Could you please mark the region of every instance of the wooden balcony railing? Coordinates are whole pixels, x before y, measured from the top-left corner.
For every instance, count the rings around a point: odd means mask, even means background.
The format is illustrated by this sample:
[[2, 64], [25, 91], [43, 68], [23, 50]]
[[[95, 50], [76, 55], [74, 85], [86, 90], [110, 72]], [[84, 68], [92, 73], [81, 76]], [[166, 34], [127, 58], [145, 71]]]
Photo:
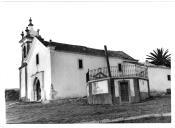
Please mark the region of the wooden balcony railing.
[[[123, 65], [122, 63], [122, 67], [120, 71], [118, 67], [119, 66], [110, 66], [111, 74], [112, 78], [122, 78], [133, 77], [137, 77], [141, 78], [148, 79], [147, 67], [143, 66], [142, 66], [135, 64], [124, 63]], [[90, 70], [89, 70], [86, 77], [87, 77], [87, 81], [95, 80], [98, 79], [108, 77], [108, 71], [107, 67], [99, 67], [101, 68]]]

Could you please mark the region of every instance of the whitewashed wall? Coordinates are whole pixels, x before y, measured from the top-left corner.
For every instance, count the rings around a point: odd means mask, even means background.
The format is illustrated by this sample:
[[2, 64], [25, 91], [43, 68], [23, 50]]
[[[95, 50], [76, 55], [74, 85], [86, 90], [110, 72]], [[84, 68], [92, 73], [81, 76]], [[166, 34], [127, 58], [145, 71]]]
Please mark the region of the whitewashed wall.
[[[41, 93], [42, 100], [43, 99], [47, 98], [45, 99], [49, 100], [50, 98], [50, 93], [51, 79], [50, 56], [50, 49], [46, 47], [36, 38], [34, 38], [32, 46], [29, 53], [26, 62], [27, 60], [28, 65], [27, 65], [28, 83], [28, 97], [31, 101], [32, 100], [34, 99], [33, 94], [33, 85], [36, 73], [39, 72], [43, 71], [43, 81], [44, 79], [43, 84], [45, 85], [39, 85], [41, 86], [45, 87], [44, 88]], [[36, 54], [39, 54], [39, 65], [36, 65]], [[40, 83], [42, 83], [41, 80], [40, 78]]]
[[167, 88], [171, 88], [171, 81], [168, 81], [167, 75], [171, 75], [171, 70], [167, 68], [151, 67], [148, 68], [148, 73], [150, 88], [151, 91], [156, 91], [165, 92]]
[[20, 81], [21, 84], [20, 95], [21, 99], [23, 97], [25, 97], [25, 68], [24, 66], [21, 70], [20, 68], [21, 72], [20, 70], [21, 74], [21, 83]]
[[[54, 87], [54, 88], [57, 92], [57, 98], [72, 97], [78, 97], [85, 96], [87, 95], [86, 82], [86, 74], [88, 70], [88, 68], [91, 69], [96, 69], [100, 67], [105, 67], [107, 66], [105, 57], [97, 56], [86, 55], [74, 53], [65, 52], [57, 51], [52, 51], [51, 54], [51, 63], [52, 83]], [[122, 59], [111, 58], [109, 59], [111, 67], [112, 66], [116, 66], [117, 64], [122, 62]], [[83, 69], [79, 69], [78, 64], [78, 59], [82, 59], [83, 61]]]
[[[124, 79], [128, 81], [129, 81], [129, 85], [130, 93], [131, 96], [135, 96], [134, 86], [134, 82], [133, 79]], [[119, 97], [119, 93], [120, 95], [119, 90], [120, 92], [119, 87], [119, 81], [123, 81], [123, 79], [116, 79], [115, 81], [114, 79], [115, 89], [115, 96], [118, 97]]]
[[93, 82], [92, 85], [92, 95], [101, 94], [105, 93], [109, 93], [108, 84], [108, 80], [102, 80], [104, 81]]
[[144, 92], [148, 93], [148, 84], [147, 80], [139, 79], [139, 84], [140, 92]]

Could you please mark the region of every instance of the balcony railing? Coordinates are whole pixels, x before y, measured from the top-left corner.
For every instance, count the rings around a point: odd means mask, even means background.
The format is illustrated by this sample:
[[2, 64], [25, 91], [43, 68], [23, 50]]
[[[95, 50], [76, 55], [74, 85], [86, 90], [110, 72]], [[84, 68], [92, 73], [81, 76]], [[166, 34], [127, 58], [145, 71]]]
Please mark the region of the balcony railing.
[[[135, 64], [124, 63], [123, 65], [122, 63], [122, 67], [120, 71], [118, 67], [119, 66], [112, 66], [110, 67], [111, 73], [111, 77], [114, 78], [121, 78], [136, 77], [147, 79], [148, 79], [147, 67], [143, 66], [142, 66]], [[101, 68], [90, 70], [89, 71], [87, 74], [87, 75], [88, 80], [86, 81], [93, 80], [94, 80], [102, 78], [108, 77], [108, 71], [107, 67], [101, 67]]]

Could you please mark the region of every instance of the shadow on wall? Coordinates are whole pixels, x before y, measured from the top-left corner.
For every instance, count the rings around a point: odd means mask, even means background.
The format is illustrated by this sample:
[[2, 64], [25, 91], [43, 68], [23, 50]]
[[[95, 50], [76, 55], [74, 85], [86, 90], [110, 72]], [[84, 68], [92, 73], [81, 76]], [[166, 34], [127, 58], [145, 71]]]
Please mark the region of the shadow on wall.
[[19, 99], [19, 89], [6, 89], [5, 92], [5, 100], [8, 101], [18, 101]]
[[54, 88], [53, 84], [51, 84], [51, 93], [50, 91], [51, 100], [55, 100], [57, 93], [57, 92]]

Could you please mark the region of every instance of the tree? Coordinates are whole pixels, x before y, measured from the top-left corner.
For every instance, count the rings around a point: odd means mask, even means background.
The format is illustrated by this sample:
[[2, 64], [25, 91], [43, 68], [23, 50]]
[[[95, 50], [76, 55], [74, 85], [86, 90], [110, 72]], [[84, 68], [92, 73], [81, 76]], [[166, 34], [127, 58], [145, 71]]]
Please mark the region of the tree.
[[162, 47], [161, 49], [157, 48], [155, 51], [154, 49], [152, 53], [151, 51], [149, 56], [148, 54], [146, 59], [151, 63], [157, 65], [161, 65], [169, 67], [171, 67], [171, 58], [168, 49], [164, 50]]

